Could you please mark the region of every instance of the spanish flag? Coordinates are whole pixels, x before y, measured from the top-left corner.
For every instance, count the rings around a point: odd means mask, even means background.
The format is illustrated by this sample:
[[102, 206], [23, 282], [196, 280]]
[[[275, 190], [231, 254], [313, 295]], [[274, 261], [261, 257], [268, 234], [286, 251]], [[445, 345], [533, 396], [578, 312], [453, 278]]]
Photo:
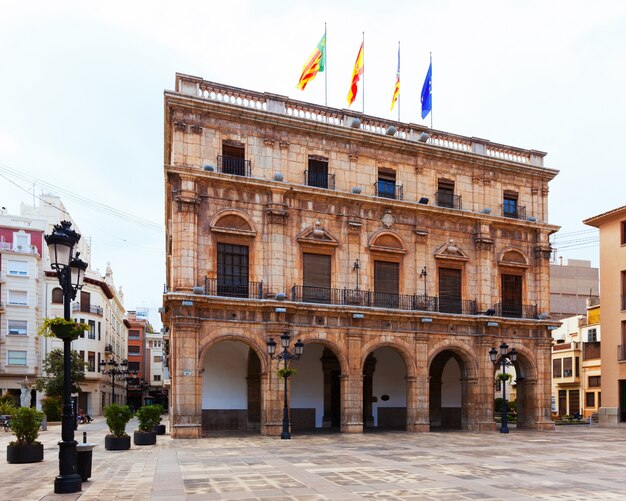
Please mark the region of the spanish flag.
[[391, 112], [393, 109], [399, 97], [400, 91], [400, 45], [398, 45], [398, 61], [395, 86], [392, 98], [391, 108]]
[[325, 33], [313, 52], [308, 59], [303, 68], [301, 76], [297, 86], [300, 90], [304, 90], [307, 84], [316, 77], [318, 72], [323, 72], [324, 70], [326, 59], [326, 33]]
[[364, 46], [364, 42], [362, 42], [358, 53], [353, 71], [352, 80], [349, 92], [347, 98], [348, 105], [351, 106], [356, 98], [358, 88], [357, 84], [363, 74], [364, 67], [363, 54]]

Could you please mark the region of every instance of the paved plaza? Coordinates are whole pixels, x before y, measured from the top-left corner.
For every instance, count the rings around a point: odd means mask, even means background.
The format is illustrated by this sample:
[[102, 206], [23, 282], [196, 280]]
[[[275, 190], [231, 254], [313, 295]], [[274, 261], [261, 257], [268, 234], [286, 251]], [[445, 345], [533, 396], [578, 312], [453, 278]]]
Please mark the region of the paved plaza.
[[[53, 480], [58, 471], [57, 442], [60, 436], [60, 425], [50, 426], [40, 437], [45, 446], [45, 459], [42, 463], [15, 465], [0, 461], [0, 499], [11, 500], [209, 500], [227, 499], [280, 501], [287, 500], [520, 500], [533, 499], [556, 500], [595, 500], [626, 499], [626, 428], [611, 429], [583, 426], [558, 427], [554, 432], [513, 431], [509, 434], [456, 432], [411, 434], [398, 432], [368, 433], [361, 435], [329, 434], [295, 435], [291, 441], [257, 435], [218, 436], [197, 440], [172, 440], [168, 435], [159, 437], [157, 446], [132, 447], [129, 451], [104, 451], [105, 421], [100, 417], [93, 424], [80, 426], [76, 437], [81, 440], [83, 431], [88, 431], [88, 441], [96, 443], [92, 476], [78, 495], [53, 495]], [[0, 431], [0, 447], [4, 450], [12, 435]], [[135, 425], [134, 421], [127, 426], [130, 431]]]

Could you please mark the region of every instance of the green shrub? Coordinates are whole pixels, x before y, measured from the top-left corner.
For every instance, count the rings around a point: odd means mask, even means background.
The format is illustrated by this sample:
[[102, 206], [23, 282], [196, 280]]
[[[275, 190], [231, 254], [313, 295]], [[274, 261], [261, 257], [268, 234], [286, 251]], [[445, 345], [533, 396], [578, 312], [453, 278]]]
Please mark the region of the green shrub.
[[14, 407], [14, 408], [18, 406], [18, 398], [13, 396], [9, 394], [6, 394], [0, 397], [0, 405], [8, 405]]
[[130, 409], [127, 405], [112, 404], [104, 408], [104, 416], [111, 435], [115, 437], [122, 437], [126, 436], [125, 427], [132, 417], [132, 413]]
[[163, 411], [163, 407], [158, 404], [144, 406], [137, 410], [135, 415], [139, 422], [138, 430], [142, 432], [150, 432], [154, 431], [155, 426], [161, 422], [161, 415]]
[[62, 403], [61, 398], [52, 396], [48, 396], [41, 399], [42, 410], [46, 416], [48, 421], [61, 421], [61, 411]]
[[25, 407], [21, 407], [16, 409], [11, 418], [9, 425], [10, 428], [15, 435], [17, 440], [11, 443], [11, 445], [24, 446], [34, 444], [36, 442], [43, 417], [43, 413], [33, 408]]
[[0, 401], [0, 415], [11, 415], [15, 412], [16, 408], [16, 407], [12, 398], [9, 400]]

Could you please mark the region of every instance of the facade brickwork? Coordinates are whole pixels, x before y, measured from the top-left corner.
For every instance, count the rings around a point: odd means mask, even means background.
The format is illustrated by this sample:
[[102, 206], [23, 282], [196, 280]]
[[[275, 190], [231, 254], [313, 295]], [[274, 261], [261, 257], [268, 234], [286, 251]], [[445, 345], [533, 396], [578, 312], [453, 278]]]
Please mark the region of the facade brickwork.
[[[462, 429], [493, 430], [496, 426], [493, 415], [494, 369], [487, 352], [504, 341], [517, 350], [519, 427], [550, 429], [551, 368], [550, 364], [549, 303], [549, 236], [558, 228], [547, 223], [548, 183], [557, 173], [543, 166], [543, 153], [500, 146], [487, 141], [438, 133], [416, 126], [382, 121], [351, 112], [293, 102], [287, 98], [216, 85], [178, 74], [176, 91], [165, 93], [165, 179], [167, 239], [167, 286], [162, 317], [169, 332], [172, 435], [184, 439], [202, 435], [202, 363], [209, 349], [222, 341], [244, 342], [260, 359], [261, 433], [280, 435], [284, 385], [267, 354], [266, 341], [288, 331], [306, 344], [319, 343], [334, 353], [340, 366], [341, 431], [351, 433], [364, 431], [364, 367], [369, 354], [384, 346], [399, 352], [406, 367], [406, 431], [429, 431], [432, 419], [430, 397], [433, 362], [443, 353], [455, 358], [461, 367]], [[218, 278], [217, 244], [243, 245], [249, 249], [249, 286], [244, 297], [233, 298], [210, 289]], [[297, 293], [303, 282], [304, 253], [330, 255], [332, 300], [325, 304], [306, 303]], [[441, 268], [459, 270], [463, 307], [454, 314], [418, 304], [421, 298], [438, 297]], [[398, 264], [399, 273], [398, 296], [382, 307], [363, 293], [375, 291], [375, 260]], [[525, 313], [511, 317], [496, 310], [502, 299], [502, 274], [521, 276], [521, 295]], [[242, 147], [250, 172], [236, 176], [219, 167], [224, 143]], [[325, 159], [335, 189], [311, 186], [305, 175], [310, 158]], [[393, 173], [403, 196], [392, 199], [375, 195], [380, 173]], [[438, 206], [438, 181], [452, 181], [461, 207]], [[514, 193], [526, 217], [502, 217], [504, 193]], [[385, 133], [392, 124], [399, 132], [393, 136]]]

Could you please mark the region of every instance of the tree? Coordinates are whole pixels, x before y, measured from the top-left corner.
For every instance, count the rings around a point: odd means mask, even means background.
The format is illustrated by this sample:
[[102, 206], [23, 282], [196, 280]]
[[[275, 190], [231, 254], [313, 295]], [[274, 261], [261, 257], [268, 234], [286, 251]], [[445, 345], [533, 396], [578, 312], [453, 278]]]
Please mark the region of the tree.
[[[63, 394], [63, 382], [64, 378], [63, 361], [63, 349], [53, 349], [45, 358], [43, 362], [43, 371], [47, 376], [38, 379], [35, 386], [38, 391], [45, 391], [46, 395], [56, 397], [62, 398]], [[71, 350], [71, 369], [72, 393], [78, 393], [81, 389], [79, 384], [85, 380], [85, 372], [86, 364], [77, 351]]]

